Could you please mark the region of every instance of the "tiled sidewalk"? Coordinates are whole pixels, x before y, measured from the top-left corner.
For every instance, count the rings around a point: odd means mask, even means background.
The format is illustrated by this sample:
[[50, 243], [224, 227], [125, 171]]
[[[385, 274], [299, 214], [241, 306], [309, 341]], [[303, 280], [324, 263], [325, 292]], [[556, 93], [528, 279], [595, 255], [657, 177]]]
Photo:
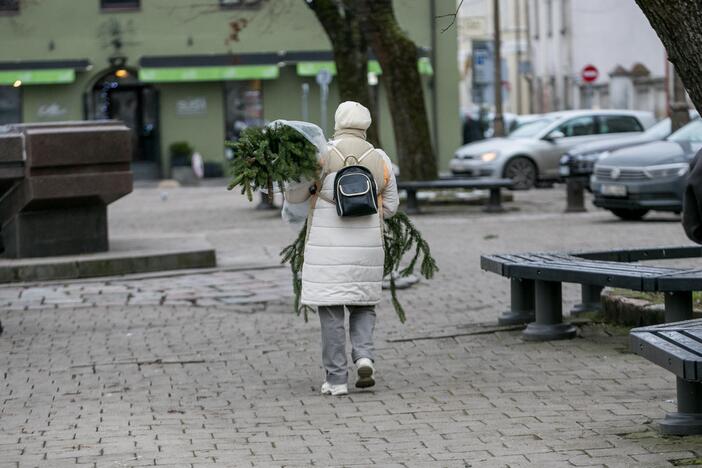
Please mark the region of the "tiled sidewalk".
[[[603, 213], [560, 216], [561, 193], [517, 194], [521, 212], [489, 217], [476, 212], [423, 215], [415, 220], [430, 241], [442, 269], [435, 281], [401, 292], [409, 323], [400, 325], [387, 302], [380, 305], [377, 334], [378, 385], [372, 390], [334, 399], [317, 394], [323, 377], [319, 355], [319, 326], [314, 315], [308, 324], [291, 312], [289, 273], [283, 268], [174, 275], [0, 287], [0, 318], [6, 330], [0, 338], [0, 467], [262, 466], [568, 467], [572, 466], [661, 467], [702, 458], [702, 437], [661, 437], [654, 422], [676, 406], [673, 375], [628, 352], [626, 332], [597, 326], [584, 326], [578, 339], [551, 343], [524, 343], [516, 330], [485, 333], [480, 324], [491, 324], [508, 303], [508, 282], [478, 269], [479, 253], [536, 250], [682, 244], [686, 242], [677, 222], [662, 218], [640, 223], [619, 223]], [[215, 226], [201, 232], [232, 258], [266, 251], [270, 261], [290, 237], [274, 216], [263, 217], [242, 203], [229, 204], [231, 194], [202, 189], [170, 197], [213, 199]], [[152, 194], [139, 190], [112, 217], [125, 235], [140, 232], [139, 213], [148, 213], [162, 231], [181, 235], [189, 230], [187, 204], [161, 205], [144, 203]], [[568, 286], [564, 292], [568, 305], [577, 298], [578, 289]], [[264, 235], [252, 238], [251, 226]]]

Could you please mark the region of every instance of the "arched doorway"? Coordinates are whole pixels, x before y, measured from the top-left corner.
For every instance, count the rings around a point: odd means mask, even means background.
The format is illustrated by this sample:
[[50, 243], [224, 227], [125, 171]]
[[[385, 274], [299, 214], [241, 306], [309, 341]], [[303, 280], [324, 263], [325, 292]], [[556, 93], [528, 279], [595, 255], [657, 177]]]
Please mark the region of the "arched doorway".
[[136, 70], [125, 68], [114, 68], [99, 77], [86, 94], [86, 110], [87, 118], [91, 120], [102, 119], [113, 119], [123, 121], [133, 132], [132, 149], [133, 153], [132, 164], [135, 179], [154, 179], [160, 177], [159, 118], [159, 107], [158, 90], [152, 86], [139, 81]]

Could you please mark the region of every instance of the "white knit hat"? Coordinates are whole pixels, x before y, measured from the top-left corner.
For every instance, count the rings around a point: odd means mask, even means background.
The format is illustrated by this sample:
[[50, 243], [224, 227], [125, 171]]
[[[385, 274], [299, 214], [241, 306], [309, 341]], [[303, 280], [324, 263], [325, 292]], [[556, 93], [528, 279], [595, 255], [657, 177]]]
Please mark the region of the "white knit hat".
[[335, 113], [335, 130], [339, 130], [347, 128], [355, 129], [359, 129], [364, 131], [368, 129], [372, 121], [370, 111], [364, 106], [359, 103], [352, 101], [345, 101], [339, 105]]

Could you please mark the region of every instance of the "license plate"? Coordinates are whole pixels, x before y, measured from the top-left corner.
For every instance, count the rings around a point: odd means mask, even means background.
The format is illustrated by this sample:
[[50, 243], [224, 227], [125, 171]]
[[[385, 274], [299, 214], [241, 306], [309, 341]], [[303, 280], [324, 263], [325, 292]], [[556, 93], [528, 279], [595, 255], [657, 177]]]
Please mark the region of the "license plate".
[[602, 194], [606, 196], [617, 197], [627, 197], [627, 187], [623, 185], [603, 185], [601, 189]]
[[570, 167], [568, 166], [560, 166], [560, 175], [564, 177], [568, 177], [570, 174]]

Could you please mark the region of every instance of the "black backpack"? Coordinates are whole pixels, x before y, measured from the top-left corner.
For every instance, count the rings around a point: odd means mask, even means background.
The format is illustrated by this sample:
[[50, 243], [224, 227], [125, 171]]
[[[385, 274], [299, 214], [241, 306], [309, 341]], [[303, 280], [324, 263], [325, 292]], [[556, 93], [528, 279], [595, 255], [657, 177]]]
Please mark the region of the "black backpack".
[[[340, 217], [352, 217], [372, 215], [378, 213], [378, 188], [375, 180], [370, 170], [360, 164], [361, 160], [367, 155], [374, 151], [373, 147], [360, 157], [350, 156], [344, 158], [345, 166], [337, 172], [334, 181], [334, 197], [337, 213]], [[339, 155], [343, 157], [337, 149], [333, 148]]]

